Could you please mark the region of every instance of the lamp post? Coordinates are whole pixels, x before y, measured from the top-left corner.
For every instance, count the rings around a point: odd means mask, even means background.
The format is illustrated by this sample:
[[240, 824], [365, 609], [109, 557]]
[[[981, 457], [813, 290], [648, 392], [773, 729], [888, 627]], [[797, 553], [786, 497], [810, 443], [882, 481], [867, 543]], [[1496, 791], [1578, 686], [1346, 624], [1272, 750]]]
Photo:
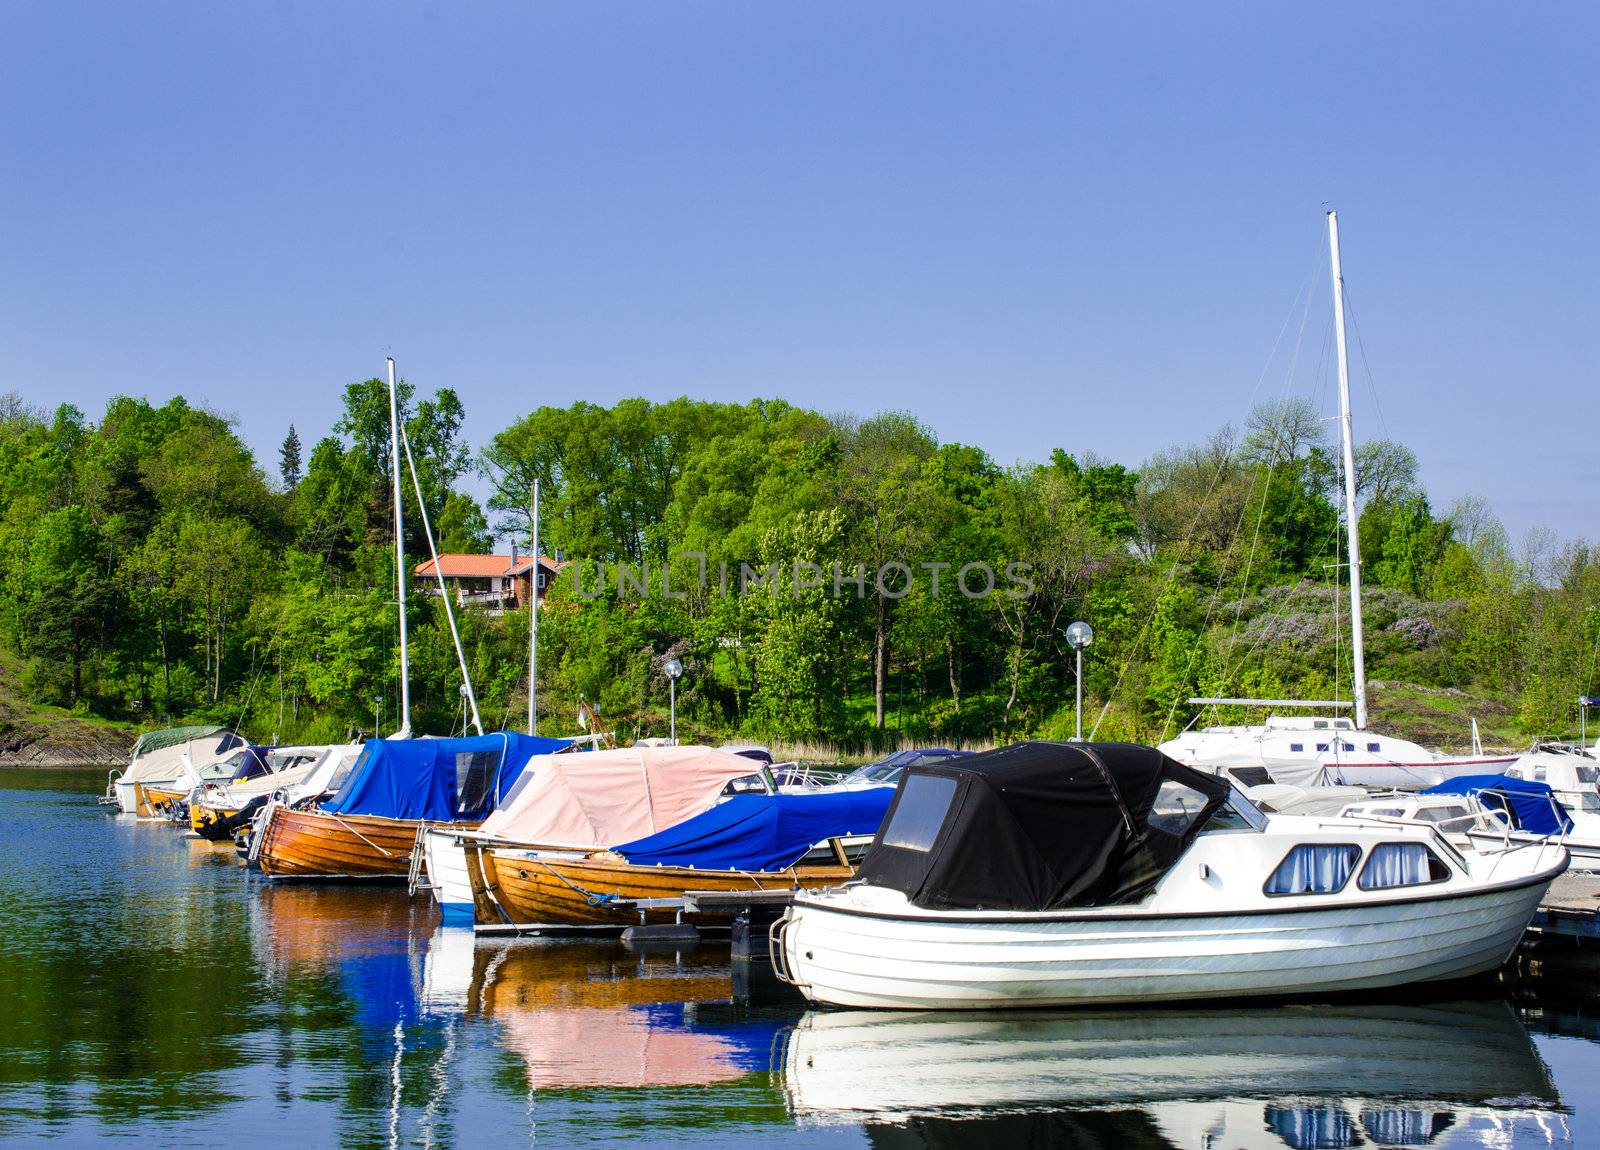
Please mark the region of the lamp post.
[[670, 725], [669, 732], [671, 745], [676, 746], [675, 699], [675, 686], [677, 679], [683, 674], [683, 663], [675, 657], [666, 661], [663, 667], [663, 672], [669, 680], [669, 703]]
[[1066, 628], [1065, 636], [1068, 643], [1074, 650], [1076, 655], [1076, 733], [1074, 741], [1083, 742], [1082, 721], [1083, 687], [1083, 651], [1093, 642], [1093, 630], [1087, 623], [1082, 621], [1075, 621]]

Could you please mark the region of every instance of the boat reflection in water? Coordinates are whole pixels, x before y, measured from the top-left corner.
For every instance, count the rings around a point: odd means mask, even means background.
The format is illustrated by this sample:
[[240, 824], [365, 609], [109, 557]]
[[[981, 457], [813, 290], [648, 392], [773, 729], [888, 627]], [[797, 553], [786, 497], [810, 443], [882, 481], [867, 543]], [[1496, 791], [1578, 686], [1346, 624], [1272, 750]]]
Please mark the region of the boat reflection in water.
[[474, 955], [472, 984], [466, 996], [468, 1011], [498, 1023], [504, 1046], [525, 1061], [530, 1089], [619, 1088], [702, 1086], [736, 1082], [757, 1070], [766, 1071], [778, 1023], [747, 1020], [728, 1008], [732, 971], [726, 954], [701, 955], [692, 951], [634, 955], [613, 944], [553, 943], [519, 939], [496, 946], [478, 944]]
[[1514, 1012], [1503, 1000], [1402, 1006], [1379, 1004], [1288, 1006], [1247, 1010], [1014, 1014], [808, 1013], [785, 1037], [781, 1058], [783, 1085], [793, 1115], [804, 1123], [865, 1123], [875, 1147], [930, 1147], [983, 1144], [1167, 1147], [1201, 1150], [1303, 1149], [1365, 1146], [1570, 1145], [1564, 1110], [1551, 1077]]

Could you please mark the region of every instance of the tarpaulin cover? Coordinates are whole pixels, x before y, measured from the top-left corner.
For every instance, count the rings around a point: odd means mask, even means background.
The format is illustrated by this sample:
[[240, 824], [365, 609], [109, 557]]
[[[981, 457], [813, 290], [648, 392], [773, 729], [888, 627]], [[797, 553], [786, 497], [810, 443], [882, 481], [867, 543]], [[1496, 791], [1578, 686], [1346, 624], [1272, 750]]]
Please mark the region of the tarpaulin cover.
[[[1138, 745], [1025, 742], [966, 758], [911, 768], [902, 779], [891, 812], [859, 871], [864, 881], [902, 891], [914, 904], [931, 909], [1047, 910], [1138, 901], [1160, 881], [1214, 811], [1228, 799], [1229, 783], [1175, 763], [1153, 748]], [[1156, 800], [1166, 782], [1173, 785], [1156, 810]]]
[[[571, 740], [532, 737], [514, 732], [497, 732], [488, 735], [446, 739], [369, 740], [342, 787], [320, 808], [328, 812], [444, 822], [481, 820], [510, 789], [531, 757], [567, 746]], [[483, 783], [475, 791], [458, 797], [458, 778]]]
[[517, 785], [481, 828], [486, 835], [532, 845], [607, 847], [657, 833], [713, 806], [731, 780], [756, 774], [761, 765], [746, 758], [701, 745], [603, 750], [580, 754], [543, 755], [530, 761]]
[[133, 748], [130, 758], [135, 759], [151, 751], [168, 748], [210, 736], [227, 733], [226, 728], [219, 726], [183, 726], [149, 731], [140, 736]]
[[832, 837], [873, 834], [878, 830], [895, 792], [890, 787], [838, 791], [740, 795], [727, 800], [697, 816], [657, 834], [612, 848], [636, 865], [662, 865], [724, 870], [762, 871], [783, 870], [800, 860], [812, 847]]
[[1508, 808], [1517, 829], [1540, 835], [1561, 834], [1571, 831], [1573, 824], [1565, 809], [1553, 796], [1552, 788], [1544, 783], [1501, 775], [1474, 775], [1451, 778], [1424, 791], [1429, 794], [1473, 795], [1486, 805], [1503, 811]]

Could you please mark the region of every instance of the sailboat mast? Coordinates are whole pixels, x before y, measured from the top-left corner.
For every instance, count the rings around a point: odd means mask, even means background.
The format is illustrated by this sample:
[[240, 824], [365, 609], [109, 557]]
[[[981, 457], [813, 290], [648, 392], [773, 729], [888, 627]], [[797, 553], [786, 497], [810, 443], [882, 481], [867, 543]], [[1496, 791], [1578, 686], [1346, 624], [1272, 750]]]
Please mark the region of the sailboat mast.
[[1347, 526], [1352, 634], [1353, 694], [1356, 728], [1363, 731], [1367, 725], [1367, 707], [1361, 586], [1360, 553], [1353, 446], [1353, 438], [1343, 288], [1337, 214], [1330, 210], [1327, 214], [1328, 220], [1338, 371], [1346, 521]]
[[539, 481], [536, 477], [533, 482], [531, 500], [531, 531], [530, 548], [535, 565], [531, 576], [529, 672], [528, 730], [530, 736], [536, 735], [537, 651], [537, 630], [539, 607], [539, 585], [541, 562], [539, 534]]
[[398, 410], [394, 359], [387, 356], [387, 371], [391, 440], [391, 466], [393, 490], [397, 594], [399, 618], [401, 726], [394, 737], [408, 738], [410, 734], [408, 642], [406, 608], [406, 574], [403, 531], [402, 496], [398, 423]]

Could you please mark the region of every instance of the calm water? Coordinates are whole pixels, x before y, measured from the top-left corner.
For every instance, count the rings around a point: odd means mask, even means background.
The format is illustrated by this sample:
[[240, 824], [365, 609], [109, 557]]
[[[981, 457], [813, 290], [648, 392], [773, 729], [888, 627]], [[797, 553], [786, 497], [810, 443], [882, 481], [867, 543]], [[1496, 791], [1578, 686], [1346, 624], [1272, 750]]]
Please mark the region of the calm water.
[[103, 777], [92, 773], [0, 771], [0, 1143], [69, 1145], [122, 1138], [159, 1146], [350, 1146], [648, 1145], [1129, 1147], [1133, 1150], [1375, 1146], [1524, 1147], [1600, 1145], [1600, 1028], [1577, 1009], [1518, 1009], [1500, 998], [1206, 1010], [966, 1016], [890, 1015], [734, 1005], [726, 948], [641, 956], [617, 945], [474, 941], [471, 933], [439, 928], [430, 904], [382, 888], [279, 886], [247, 878], [230, 855], [164, 825], [138, 824], [94, 805]]

